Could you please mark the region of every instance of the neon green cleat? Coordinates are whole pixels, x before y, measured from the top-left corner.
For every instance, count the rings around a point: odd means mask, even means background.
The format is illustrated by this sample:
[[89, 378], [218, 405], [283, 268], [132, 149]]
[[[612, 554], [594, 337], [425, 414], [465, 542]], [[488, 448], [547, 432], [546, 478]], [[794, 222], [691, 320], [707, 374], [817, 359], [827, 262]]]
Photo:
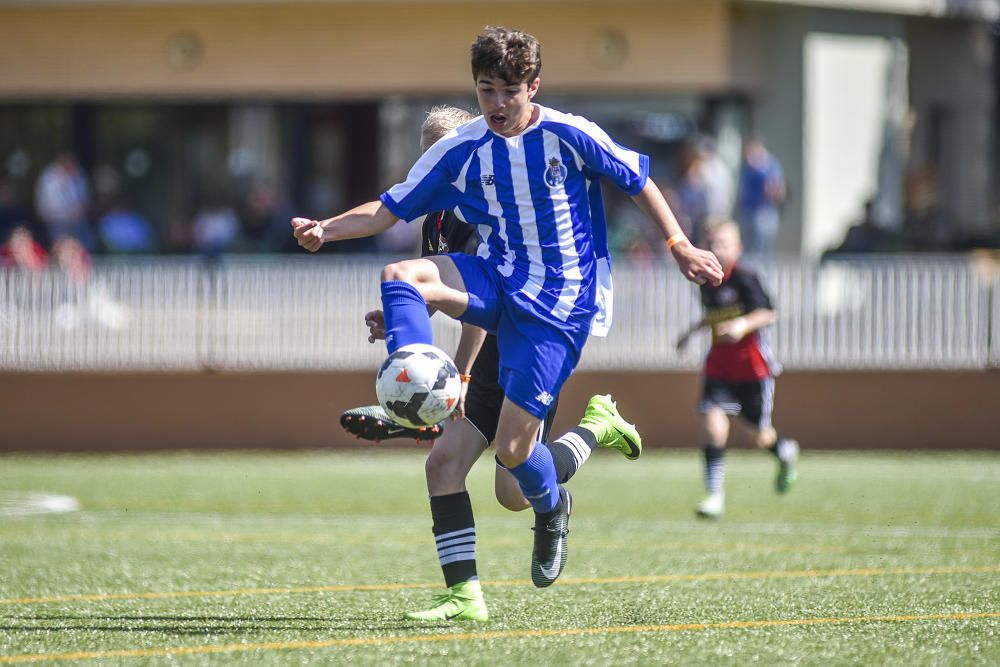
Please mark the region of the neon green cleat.
[[594, 434], [600, 447], [618, 449], [628, 460], [637, 460], [641, 454], [642, 448], [641, 438], [634, 425], [627, 422], [622, 418], [617, 409], [616, 404], [609, 395], [595, 395], [589, 400], [585, 413], [578, 426], [586, 429]]
[[446, 593], [436, 594], [433, 599], [433, 607], [423, 611], [411, 612], [404, 615], [408, 619], [422, 621], [488, 621], [488, 612], [484, 599], [480, 583], [477, 579], [454, 585]]

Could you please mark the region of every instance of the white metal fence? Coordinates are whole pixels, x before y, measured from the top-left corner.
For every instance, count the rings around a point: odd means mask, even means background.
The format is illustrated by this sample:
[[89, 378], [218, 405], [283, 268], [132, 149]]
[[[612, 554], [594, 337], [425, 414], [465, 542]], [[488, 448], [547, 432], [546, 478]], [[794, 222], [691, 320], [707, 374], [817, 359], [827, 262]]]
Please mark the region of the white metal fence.
[[[58, 272], [35, 274], [0, 271], [0, 370], [60, 371], [69, 370], [329, 370], [374, 368], [384, 356], [383, 344], [369, 345], [362, 314], [379, 306], [377, 282], [385, 258], [323, 256], [294, 258], [235, 258], [211, 265], [195, 259], [152, 258], [98, 261], [85, 284], [75, 284]], [[1000, 366], [1000, 278], [976, 271], [964, 258], [882, 257], [815, 264], [781, 260], [765, 267], [761, 273], [781, 315], [778, 323], [769, 333], [772, 345], [785, 367], [827, 369], [894, 368], [983, 368]], [[615, 318], [610, 337], [590, 339], [582, 367], [634, 369], [695, 369], [701, 362], [708, 342], [703, 335], [681, 354], [675, 348], [676, 337], [701, 314], [698, 291], [670, 265], [627, 265], [620, 261], [615, 268]], [[459, 329], [451, 320], [435, 316], [436, 343], [453, 352]]]

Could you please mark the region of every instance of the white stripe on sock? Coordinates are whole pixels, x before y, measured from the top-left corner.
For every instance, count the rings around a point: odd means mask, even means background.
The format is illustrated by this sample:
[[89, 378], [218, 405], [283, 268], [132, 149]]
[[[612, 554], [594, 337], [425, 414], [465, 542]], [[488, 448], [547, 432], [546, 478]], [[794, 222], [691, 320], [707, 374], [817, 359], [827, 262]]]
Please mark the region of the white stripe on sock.
[[582, 466], [584, 462], [588, 459], [591, 453], [591, 449], [583, 439], [582, 437], [575, 433], [571, 432], [565, 434], [556, 441], [561, 443], [568, 447], [572, 452], [578, 468]]
[[476, 540], [476, 536], [473, 534], [450, 540], [440, 540], [436, 542], [436, 545], [438, 550], [462, 544], [475, 544]]
[[438, 549], [438, 553], [439, 557], [449, 556], [455, 554], [464, 553], [475, 554], [475, 543], [472, 544], [460, 545], [448, 548]]
[[439, 542], [443, 540], [446, 540], [469, 534], [475, 535], [475, 526], [469, 527], [458, 530], [440, 534], [435, 536], [435, 540]]
[[442, 566], [446, 565], [450, 563], [462, 561], [475, 560], [475, 550], [470, 552], [464, 552], [452, 555], [441, 557], [439, 557], [439, 564]]

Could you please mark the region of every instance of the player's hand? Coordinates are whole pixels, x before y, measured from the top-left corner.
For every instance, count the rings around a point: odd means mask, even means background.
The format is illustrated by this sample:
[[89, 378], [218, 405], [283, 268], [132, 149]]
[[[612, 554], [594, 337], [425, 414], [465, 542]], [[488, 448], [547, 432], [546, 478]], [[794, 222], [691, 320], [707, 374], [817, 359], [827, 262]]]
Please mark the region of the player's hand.
[[671, 249], [683, 275], [690, 281], [700, 285], [708, 283], [714, 286], [721, 284], [724, 275], [720, 263], [714, 254], [708, 251], [696, 248], [689, 242], [684, 242], [676, 245]]
[[744, 317], [738, 317], [734, 319], [725, 321], [716, 325], [716, 337], [718, 341], [725, 343], [736, 343], [743, 339], [747, 332], [747, 323]]
[[373, 343], [377, 340], [384, 340], [385, 336], [385, 325], [384, 314], [382, 310], [374, 310], [365, 314], [365, 323], [369, 328], [370, 334], [368, 338], [369, 342]]
[[291, 225], [293, 229], [293, 233], [299, 245], [309, 251], [314, 252], [318, 251], [323, 244], [323, 229], [318, 221], [299, 217], [291, 218]]
[[452, 413], [450, 417], [451, 420], [457, 420], [463, 418], [465, 414], [464, 407], [465, 402], [468, 389], [469, 383], [463, 381], [461, 384], [461, 390], [459, 396], [458, 402], [455, 409]]

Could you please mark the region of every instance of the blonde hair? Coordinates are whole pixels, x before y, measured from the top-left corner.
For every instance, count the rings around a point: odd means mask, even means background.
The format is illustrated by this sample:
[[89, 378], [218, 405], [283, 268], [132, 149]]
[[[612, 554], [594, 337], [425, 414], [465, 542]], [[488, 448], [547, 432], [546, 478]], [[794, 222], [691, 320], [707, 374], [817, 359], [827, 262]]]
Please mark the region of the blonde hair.
[[736, 222], [728, 218], [722, 217], [709, 217], [704, 223], [701, 234], [703, 239], [709, 235], [723, 231], [731, 231], [735, 236], [737, 240], [742, 243], [740, 227]]
[[424, 152], [445, 135], [459, 126], [475, 118], [470, 112], [457, 107], [441, 105], [431, 108], [421, 127], [421, 148]]

